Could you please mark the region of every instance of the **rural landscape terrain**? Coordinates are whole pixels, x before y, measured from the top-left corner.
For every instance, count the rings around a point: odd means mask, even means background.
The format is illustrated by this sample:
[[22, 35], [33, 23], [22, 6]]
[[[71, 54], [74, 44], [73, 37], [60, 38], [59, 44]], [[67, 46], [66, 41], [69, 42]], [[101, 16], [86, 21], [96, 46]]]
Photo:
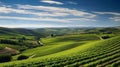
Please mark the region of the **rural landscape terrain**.
[[0, 67], [120, 67], [120, 0], [0, 0]]
[[120, 65], [120, 27], [93, 28], [47, 28], [33, 29], [13, 28], [5, 28], [1, 27], [0, 30], [0, 67], [98, 67], [119, 67]]

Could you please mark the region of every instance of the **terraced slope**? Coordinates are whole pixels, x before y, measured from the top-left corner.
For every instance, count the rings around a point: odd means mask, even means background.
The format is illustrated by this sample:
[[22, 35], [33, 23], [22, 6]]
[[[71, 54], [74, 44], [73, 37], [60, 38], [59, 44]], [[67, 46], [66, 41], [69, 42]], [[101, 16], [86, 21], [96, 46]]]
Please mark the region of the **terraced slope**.
[[120, 58], [120, 36], [118, 37], [116, 37], [104, 40], [99, 41], [95, 41], [90, 43], [89, 42], [83, 45], [80, 45], [76, 47], [66, 50], [52, 54], [36, 58], [29, 59], [20, 61], [15, 61], [7, 63], [4, 63], [0, 64], [0, 67], [4, 66], [19, 67], [23, 66], [24, 67], [28, 66], [29, 67], [39, 67], [37, 66], [42, 67], [94, 67], [98, 66], [98, 67], [115, 66], [115, 67], [119, 66], [120, 60], [119, 62]]

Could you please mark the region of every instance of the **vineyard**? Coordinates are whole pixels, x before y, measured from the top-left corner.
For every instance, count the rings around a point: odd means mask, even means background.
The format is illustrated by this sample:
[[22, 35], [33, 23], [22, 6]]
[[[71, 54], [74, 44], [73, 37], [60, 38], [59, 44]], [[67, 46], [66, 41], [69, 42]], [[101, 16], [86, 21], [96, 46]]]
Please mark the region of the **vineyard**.
[[120, 67], [120, 0], [0, 0], [0, 67]]
[[[33, 56], [37, 58], [31, 58], [24, 60], [18, 61], [14, 61], [6, 63], [2, 63], [1, 62], [0, 67], [4, 66], [7, 67], [116, 67], [120, 66], [120, 37], [115, 37], [103, 40], [99, 40], [101, 39], [98, 36], [94, 35], [87, 36], [89, 35], [81, 36], [75, 35], [73, 36], [66, 36], [50, 38], [46, 38], [42, 39], [42, 42], [47, 45], [40, 47], [39, 47], [24, 51], [23, 54], [28, 56], [35, 55]], [[65, 41], [66, 39], [66, 43]], [[93, 37], [95, 38], [92, 38]]]
[[[59, 52], [66, 50], [68, 50], [76, 47], [84, 44], [88, 42], [90, 42], [96, 40], [100, 40], [100, 38], [98, 36], [94, 35], [86, 35], [82, 36], [78, 35], [73, 35], [75, 36], [66, 36], [51, 38], [43, 38], [41, 41], [45, 44], [47, 44], [45, 46], [41, 47], [39, 47], [32, 49], [27, 50], [22, 53], [23, 54], [29, 56], [35, 55], [34, 56], [34, 57], [38, 57], [47, 55]], [[64, 42], [63, 40], [64, 38]]]

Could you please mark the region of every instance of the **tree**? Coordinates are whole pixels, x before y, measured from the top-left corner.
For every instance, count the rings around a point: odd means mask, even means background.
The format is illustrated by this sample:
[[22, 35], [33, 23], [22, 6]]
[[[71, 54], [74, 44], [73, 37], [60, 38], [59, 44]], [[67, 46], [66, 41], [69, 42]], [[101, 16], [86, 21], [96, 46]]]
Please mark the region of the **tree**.
[[55, 37], [55, 34], [51, 34], [51, 37]]
[[27, 39], [24, 37], [20, 38], [19, 38], [18, 42], [23, 42]]

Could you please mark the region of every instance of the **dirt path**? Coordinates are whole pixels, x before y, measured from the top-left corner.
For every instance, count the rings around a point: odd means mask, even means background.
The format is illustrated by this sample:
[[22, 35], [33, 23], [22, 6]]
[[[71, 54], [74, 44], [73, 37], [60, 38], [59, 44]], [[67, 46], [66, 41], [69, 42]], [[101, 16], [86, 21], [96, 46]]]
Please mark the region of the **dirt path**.
[[31, 56], [28, 58], [32, 58], [37, 55], [35, 54]]
[[18, 54], [19, 52], [20, 51], [7, 47], [6, 47], [2, 50], [0, 50], [0, 54], [10, 53], [13, 54]]

